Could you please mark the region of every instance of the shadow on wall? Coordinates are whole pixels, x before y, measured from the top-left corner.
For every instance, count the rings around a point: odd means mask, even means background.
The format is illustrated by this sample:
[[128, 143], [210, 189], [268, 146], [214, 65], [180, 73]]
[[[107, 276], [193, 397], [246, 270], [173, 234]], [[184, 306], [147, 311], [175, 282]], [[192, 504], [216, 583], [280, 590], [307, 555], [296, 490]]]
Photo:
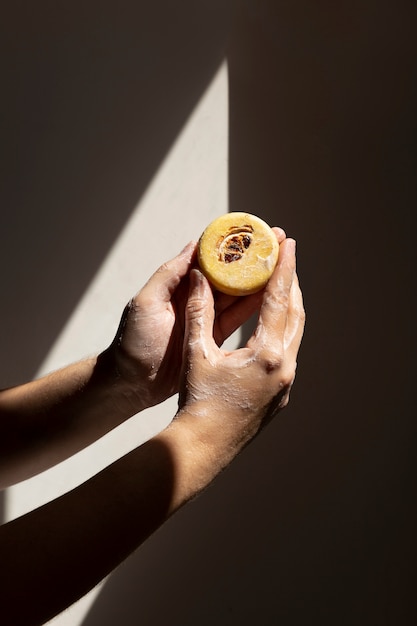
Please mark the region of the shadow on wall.
[[[133, 550], [138, 543], [145, 540], [151, 530], [163, 522], [172, 503], [174, 486], [178, 478], [176, 474], [175, 451], [168, 443], [153, 439], [119, 459], [103, 471], [64, 495], [10, 522], [2, 527], [0, 618], [2, 624], [12, 625], [45, 624], [62, 605], [63, 597], [76, 599], [83, 590], [95, 584], [97, 573], [105, 571]], [[144, 468], [149, 472], [146, 481], [132, 480], [133, 473], [143, 474]], [[110, 541], [117, 541], [117, 549], [106, 552]], [[147, 512], [144, 518], [137, 501], [143, 502]], [[26, 531], [31, 525], [40, 541], [34, 541], [33, 533]], [[26, 603], [21, 601], [21, 589], [25, 590]], [[61, 521], [71, 519], [71, 530]], [[121, 499], [115, 491], [114, 485], [120, 486]], [[11, 571], [19, 572], [18, 577], [5, 575]], [[64, 614], [63, 622], [74, 624], [79, 620], [69, 621]], [[47, 567], [39, 566], [47, 554]], [[112, 492], [113, 505], [109, 508], [109, 492]], [[87, 563], [95, 563], [91, 569]]]
[[4, 357], [0, 366], [0, 380], [3, 387], [19, 383], [32, 377], [144, 191], [148, 183], [224, 56], [225, 38], [228, 28], [228, 3], [217, 1], [183, 2], [179, 5], [161, 0], [151, 2], [74, 2], [64, 5], [42, 0], [37, 3], [10, 3], [4, 8], [0, 27], [2, 91], [0, 116], [3, 123], [0, 162], [3, 178], [0, 194], [2, 217], [2, 241], [0, 259], [2, 293], [0, 343]]
[[305, 2], [295, 4], [249, 0], [238, 17], [229, 57], [230, 96], [230, 209], [255, 212], [272, 224], [279, 224], [298, 239], [299, 270], [306, 302], [307, 324], [292, 401], [281, 419], [270, 425], [204, 495], [178, 513], [109, 579], [83, 626], [141, 623], [178, 626], [229, 626], [233, 624], [334, 625], [415, 624], [417, 619], [413, 585], [416, 575], [417, 553], [415, 535], [417, 520], [414, 489], [416, 425], [414, 414], [415, 305], [407, 297], [415, 272], [414, 209], [417, 205], [415, 154], [417, 95], [415, 89], [416, 68], [415, 9], [407, 2], [314, 4]]
[[[139, 623], [179, 626], [229, 626], [233, 624], [410, 625], [417, 622], [413, 583], [416, 576], [416, 515], [414, 490], [416, 425], [414, 414], [415, 305], [407, 299], [415, 268], [414, 208], [416, 204], [415, 115], [417, 108], [414, 25], [416, 8], [409, 2], [323, 5], [248, 0], [236, 26], [230, 57], [230, 209], [252, 211], [297, 237], [299, 268], [307, 309], [307, 328], [291, 405], [279, 420], [269, 426], [204, 495], [178, 513], [108, 580], [83, 626], [134, 626]], [[2, 187], [2, 354], [10, 355], [1, 378], [8, 385], [31, 376], [117, 235], [178, 130], [221, 60], [226, 29], [225, 2], [181, 2], [181, 9], [157, 0], [151, 6], [125, 3], [92, 2], [61, 7], [46, 2], [7, 8], [1, 23], [3, 92], [2, 119], [8, 122], [2, 136], [1, 159], [6, 184]]]

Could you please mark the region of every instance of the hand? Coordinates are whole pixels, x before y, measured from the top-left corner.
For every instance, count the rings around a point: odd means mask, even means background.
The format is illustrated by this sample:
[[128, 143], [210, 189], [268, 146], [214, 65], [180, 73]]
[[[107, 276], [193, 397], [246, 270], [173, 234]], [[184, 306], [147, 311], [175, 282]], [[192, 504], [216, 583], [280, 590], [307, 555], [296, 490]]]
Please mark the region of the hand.
[[305, 317], [301, 292], [295, 270], [295, 242], [289, 238], [281, 243], [277, 266], [263, 293], [263, 298], [256, 329], [244, 348], [229, 352], [220, 350], [213, 338], [214, 314], [214, 305], [212, 293], [205, 277], [197, 270], [192, 270], [190, 296], [187, 304], [183, 370], [178, 417], [186, 413], [200, 432], [206, 444], [222, 445], [229, 455], [233, 455], [254, 436], [265, 422], [274, 417], [279, 410], [286, 406], [295, 376], [297, 356], [303, 333]]
[[[194, 262], [196, 250], [196, 242], [190, 242], [180, 254], [160, 267], [136, 296], [130, 301], [125, 310], [115, 338], [109, 350], [112, 369], [116, 369], [118, 376], [127, 387], [127, 396], [135, 411], [158, 404], [177, 392], [179, 388], [179, 378], [181, 370], [185, 323], [185, 308], [188, 297], [189, 285], [189, 273]], [[261, 295], [257, 294], [243, 298], [214, 293], [216, 313], [213, 329], [215, 340], [219, 346], [259, 308]], [[286, 233], [277, 227], [275, 233], [279, 241], [283, 241]]]

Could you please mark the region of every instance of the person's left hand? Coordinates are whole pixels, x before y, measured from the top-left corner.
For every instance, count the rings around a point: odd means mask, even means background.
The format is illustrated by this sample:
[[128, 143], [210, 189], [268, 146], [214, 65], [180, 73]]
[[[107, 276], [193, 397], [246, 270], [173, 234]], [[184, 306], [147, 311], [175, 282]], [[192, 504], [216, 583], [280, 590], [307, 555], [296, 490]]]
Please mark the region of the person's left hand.
[[[108, 351], [114, 368], [124, 385], [126, 397], [135, 412], [160, 403], [178, 391], [182, 360], [183, 344], [185, 323], [184, 313], [189, 291], [188, 279], [190, 270], [194, 262], [197, 244], [191, 241], [177, 256], [160, 267], [141, 290], [129, 303], [124, 312], [115, 338]], [[214, 327], [214, 338], [219, 346], [259, 308], [262, 297], [261, 293], [245, 297], [235, 297], [215, 292], [216, 316]], [[276, 228], [275, 232], [279, 242], [285, 238], [284, 230]]]

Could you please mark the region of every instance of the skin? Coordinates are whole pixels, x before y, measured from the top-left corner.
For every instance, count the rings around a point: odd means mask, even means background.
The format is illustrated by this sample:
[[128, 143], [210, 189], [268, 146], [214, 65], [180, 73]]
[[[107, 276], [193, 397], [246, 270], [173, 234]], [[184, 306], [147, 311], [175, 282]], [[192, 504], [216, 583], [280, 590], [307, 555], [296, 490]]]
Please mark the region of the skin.
[[[38, 380], [0, 392], [0, 489], [30, 477], [62, 461], [93, 442], [132, 416], [149, 407], [158, 404], [178, 391], [184, 338], [185, 306], [188, 296], [190, 270], [195, 262], [196, 242], [190, 242], [177, 256], [160, 267], [141, 290], [127, 305], [115, 337], [109, 348], [98, 356], [78, 362]], [[233, 297], [218, 293], [215, 297], [216, 317], [213, 334], [219, 345], [257, 310], [260, 304], [261, 294], [246, 298]], [[278, 240], [285, 238], [283, 229], [275, 229]]]
[[[294, 240], [286, 239], [283, 230], [275, 229], [281, 243], [278, 264], [264, 292], [242, 299], [213, 293], [206, 279], [194, 266], [195, 244], [190, 244], [177, 257], [160, 268], [127, 307], [114, 341], [99, 357], [80, 362], [40, 380], [0, 393], [1, 462], [0, 473], [4, 485], [29, 476], [61, 460], [116, 426], [131, 415], [179, 391], [179, 412], [167, 429], [75, 489], [0, 528], [0, 550], [4, 575], [0, 592], [3, 620], [16, 625], [42, 624], [78, 599], [104, 578], [180, 507], [203, 490], [279, 410], [287, 404], [295, 373], [296, 359], [305, 323], [301, 293], [295, 273]], [[228, 353], [220, 349], [221, 342], [259, 309], [258, 327], [245, 347]]]
[[[287, 405], [291, 388], [295, 377], [297, 355], [303, 332], [305, 318], [302, 297], [295, 270], [295, 240], [287, 239], [282, 243], [278, 265], [264, 291], [257, 327], [245, 347], [231, 352], [221, 351], [213, 339], [212, 332], [215, 316], [211, 292], [208, 282], [200, 272], [194, 269], [191, 273], [192, 287], [187, 309], [186, 340], [184, 344], [184, 363], [183, 384], [180, 395], [180, 415], [184, 413], [191, 419], [199, 420], [199, 428], [203, 431], [207, 422], [203, 418], [210, 414], [209, 432], [213, 432], [213, 419], [218, 422], [215, 432], [220, 432], [226, 449], [240, 449], [257, 434], [264, 424], [274, 417], [278, 411]], [[211, 393], [216, 388], [216, 394]]]

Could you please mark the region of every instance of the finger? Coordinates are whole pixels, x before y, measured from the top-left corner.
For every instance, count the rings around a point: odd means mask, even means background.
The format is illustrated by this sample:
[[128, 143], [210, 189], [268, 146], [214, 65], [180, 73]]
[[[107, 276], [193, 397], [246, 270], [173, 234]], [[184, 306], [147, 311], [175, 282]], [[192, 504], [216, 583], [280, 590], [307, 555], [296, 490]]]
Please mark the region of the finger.
[[174, 292], [183, 278], [189, 271], [195, 257], [197, 243], [191, 240], [177, 256], [160, 266], [148, 281], [141, 291], [141, 300], [148, 298], [154, 302], [155, 300], [169, 302]]
[[278, 227], [273, 227], [272, 229], [274, 232], [276, 236], [279, 243], [282, 243], [286, 237], [286, 233], [285, 232], [282, 228]]
[[209, 284], [207, 280], [200, 271], [196, 269], [192, 269], [190, 275], [190, 288], [189, 295], [185, 310], [185, 321], [184, 350], [187, 354], [200, 352], [207, 358], [211, 350], [216, 347], [213, 338], [214, 312], [214, 304], [212, 292]]
[[253, 336], [250, 341], [254, 348], [260, 348], [266, 345], [273, 346], [278, 346], [283, 344], [285, 331], [287, 324], [287, 319], [290, 293], [295, 271], [295, 241], [292, 239], [285, 239], [280, 246], [279, 256], [277, 265], [265, 289], [257, 326]]
[[283, 396], [279, 404], [279, 408], [283, 408], [288, 403], [290, 393], [296, 374], [298, 353], [300, 346], [304, 330], [305, 316], [302, 294], [299, 284], [297, 275], [295, 273], [290, 293], [287, 321], [287, 325], [284, 338], [283, 368], [281, 370], [281, 382], [283, 390]]
[[297, 274], [295, 273], [291, 289], [288, 310], [287, 325], [284, 338], [284, 349], [288, 352], [292, 352], [296, 358], [300, 346], [304, 330], [305, 322], [305, 311], [303, 301], [302, 293], [300, 288]]

